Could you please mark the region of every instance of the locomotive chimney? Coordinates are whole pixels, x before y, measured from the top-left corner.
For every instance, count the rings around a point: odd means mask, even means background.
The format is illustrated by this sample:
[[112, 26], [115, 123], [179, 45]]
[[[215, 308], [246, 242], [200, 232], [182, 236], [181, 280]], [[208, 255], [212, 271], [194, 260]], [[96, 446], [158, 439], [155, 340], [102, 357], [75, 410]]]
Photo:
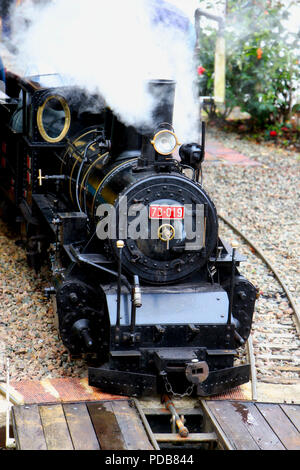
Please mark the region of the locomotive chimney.
[[108, 109], [106, 113], [105, 126], [107, 134], [110, 134], [111, 146], [111, 155], [114, 157], [130, 158], [139, 155], [142, 146], [141, 156], [139, 160], [139, 167], [143, 167], [151, 165], [155, 159], [156, 153], [150, 141], [159, 128], [163, 123], [163, 128], [168, 128], [172, 127], [175, 90], [175, 82], [171, 80], [150, 80], [147, 85], [148, 92], [152, 99], [153, 104], [151, 114], [151, 123], [142, 127], [134, 128], [123, 123]]
[[160, 80], [151, 80], [148, 84], [148, 90], [153, 100], [152, 118], [151, 127], [145, 127], [142, 132], [143, 137], [141, 157], [139, 160], [139, 167], [145, 167], [153, 165], [158, 156], [151, 142], [154, 133], [163, 128], [168, 128], [172, 127], [174, 106], [175, 88], [176, 83], [172, 80], [158, 79]]
[[171, 80], [151, 80], [148, 85], [148, 89], [154, 103], [152, 114], [153, 128], [151, 131], [152, 133], [160, 124], [165, 123], [172, 125], [173, 119], [174, 100], [175, 94], [175, 81]]

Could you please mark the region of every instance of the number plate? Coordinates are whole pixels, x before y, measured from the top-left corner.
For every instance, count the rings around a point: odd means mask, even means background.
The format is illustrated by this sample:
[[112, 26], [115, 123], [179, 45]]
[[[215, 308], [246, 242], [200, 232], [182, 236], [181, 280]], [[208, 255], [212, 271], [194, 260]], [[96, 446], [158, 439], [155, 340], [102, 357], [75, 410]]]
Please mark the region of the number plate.
[[152, 219], [183, 219], [184, 217], [184, 207], [182, 206], [165, 206], [151, 205], [150, 207], [149, 214], [149, 218]]

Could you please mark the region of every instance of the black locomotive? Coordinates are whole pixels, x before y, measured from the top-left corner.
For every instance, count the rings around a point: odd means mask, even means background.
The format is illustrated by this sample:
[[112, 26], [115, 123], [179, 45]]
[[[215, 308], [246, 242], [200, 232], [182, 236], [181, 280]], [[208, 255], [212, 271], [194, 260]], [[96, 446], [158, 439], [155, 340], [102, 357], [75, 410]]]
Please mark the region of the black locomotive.
[[[17, 211], [17, 220], [26, 243], [28, 263], [37, 271], [47, 258], [51, 265], [53, 284], [46, 292], [54, 300], [57, 323], [61, 339], [72, 356], [84, 355], [92, 365], [89, 369], [89, 384], [109, 392], [136, 396], [166, 391], [182, 395], [194, 393], [203, 396], [219, 393], [249, 380], [250, 365], [233, 366], [237, 350], [246, 340], [250, 332], [257, 290], [237, 270], [242, 257], [218, 236], [218, 220], [215, 206], [201, 184], [201, 167], [204, 157], [205, 128], [203, 126], [201, 143], [179, 144], [172, 123], [175, 82], [167, 80], [153, 80], [147, 85], [153, 101], [152, 123], [136, 128], [126, 125], [102, 102], [96, 112], [82, 110], [82, 104], [91, 99], [84, 91], [64, 85], [59, 75], [25, 78], [6, 72], [6, 98], [2, 98], [0, 107], [1, 157], [1, 190], [4, 197]], [[180, 158], [174, 158], [175, 147], [179, 147]]]

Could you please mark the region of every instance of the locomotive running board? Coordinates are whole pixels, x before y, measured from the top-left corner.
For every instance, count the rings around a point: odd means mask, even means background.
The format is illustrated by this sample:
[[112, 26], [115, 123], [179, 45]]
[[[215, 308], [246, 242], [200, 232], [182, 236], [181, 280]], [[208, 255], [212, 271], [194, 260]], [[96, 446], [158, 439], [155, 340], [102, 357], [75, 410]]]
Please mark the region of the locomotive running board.
[[140, 397], [144, 395], [152, 395], [157, 393], [157, 377], [154, 375], [123, 371], [111, 369], [107, 369], [104, 367], [88, 367], [88, 381], [89, 385], [99, 388], [104, 392], [112, 394], [116, 394], [136, 397]]

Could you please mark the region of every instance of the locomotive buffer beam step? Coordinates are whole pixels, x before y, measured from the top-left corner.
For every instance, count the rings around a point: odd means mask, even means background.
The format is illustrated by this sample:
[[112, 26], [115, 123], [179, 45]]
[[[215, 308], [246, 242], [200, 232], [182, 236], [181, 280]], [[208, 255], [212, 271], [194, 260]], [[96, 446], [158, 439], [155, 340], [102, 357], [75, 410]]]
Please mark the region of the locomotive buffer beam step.
[[89, 367], [88, 372], [88, 377], [89, 385], [100, 388], [102, 391], [117, 394], [136, 397], [142, 397], [140, 396], [155, 394], [157, 390], [157, 378], [155, 375], [123, 371], [110, 369], [103, 367]]
[[[157, 370], [157, 374], [141, 373], [110, 368], [109, 364], [99, 367], [89, 367], [88, 371], [89, 385], [97, 387], [105, 392], [129, 396], [138, 397], [159, 393], [162, 385], [162, 376], [168, 377], [168, 372], [162, 368]], [[176, 382], [186, 381], [187, 384], [194, 385], [198, 396], [208, 396], [218, 394], [249, 381], [250, 377], [250, 365], [248, 364], [226, 368], [214, 371], [210, 371], [205, 361], [196, 362], [188, 361], [183, 368], [174, 367], [177, 377]], [[140, 351], [131, 351], [131, 355], [135, 354], [140, 355]], [[163, 361], [159, 363], [161, 366], [166, 363]], [[156, 364], [159, 353], [157, 353]]]

